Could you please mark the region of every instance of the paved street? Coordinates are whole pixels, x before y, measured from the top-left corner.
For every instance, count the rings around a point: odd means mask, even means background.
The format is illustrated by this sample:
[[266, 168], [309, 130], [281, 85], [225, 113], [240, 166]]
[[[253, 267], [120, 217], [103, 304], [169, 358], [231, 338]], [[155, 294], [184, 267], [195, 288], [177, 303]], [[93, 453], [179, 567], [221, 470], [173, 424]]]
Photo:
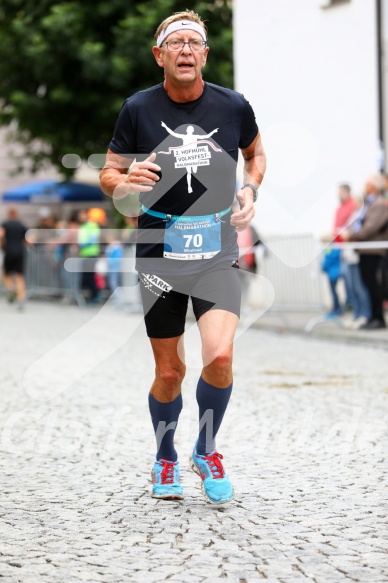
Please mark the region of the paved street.
[[388, 351], [379, 347], [250, 328], [236, 341], [234, 393], [217, 442], [235, 487], [235, 501], [226, 507], [212, 507], [205, 502], [200, 489], [200, 479], [189, 468], [188, 459], [196, 434], [195, 386], [199, 371], [197, 334], [188, 332], [187, 347], [188, 373], [185, 381], [184, 406], [176, 436], [186, 497], [182, 503], [157, 501], [151, 498], [149, 476], [154, 453], [154, 438], [148, 414], [147, 394], [153, 375], [153, 360], [140, 316], [108, 307], [102, 310], [31, 301], [24, 313], [18, 313], [0, 297], [1, 408], [0, 553], [0, 579], [2, 583], [97, 583], [152, 582], [211, 583], [217, 581], [238, 583], [349, 582], [387, 583], [388, 577], [387, 475]]

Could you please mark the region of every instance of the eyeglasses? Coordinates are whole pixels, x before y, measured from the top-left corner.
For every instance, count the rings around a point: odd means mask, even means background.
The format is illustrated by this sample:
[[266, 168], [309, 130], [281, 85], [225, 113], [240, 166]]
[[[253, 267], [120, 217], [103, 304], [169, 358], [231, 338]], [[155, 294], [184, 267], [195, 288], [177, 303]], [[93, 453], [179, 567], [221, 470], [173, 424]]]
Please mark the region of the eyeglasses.
[[196, 40], [186, 41], [186, 42], [178, 40], [171, 41], [167, 41], [162, 44], [166, 45], [168, 50], [172, 52], [177, 52], [182, 50], [187, 43], [191, 50], [197, 52], [202, 52], [206, 49], [207, 43], [204, 41]]

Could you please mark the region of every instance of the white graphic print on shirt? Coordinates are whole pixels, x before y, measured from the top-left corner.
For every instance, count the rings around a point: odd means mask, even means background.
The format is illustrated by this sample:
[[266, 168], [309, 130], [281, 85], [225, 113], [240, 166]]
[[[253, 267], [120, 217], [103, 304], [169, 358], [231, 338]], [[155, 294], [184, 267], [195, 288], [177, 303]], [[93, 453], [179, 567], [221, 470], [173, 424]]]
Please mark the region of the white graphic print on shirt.
[[207, 140], [215, 133], [218, 132], [218, 128], [205, 135], [194, 134], [194, 127], [189, 124], [186, 130], [186, 134], [175, 133], [162, 120], [161, 124], [171, 136], [183, 141], [183, 145], [176, 147], [170, 147], [168, 152], [158, 152], [158, 154], [164, 154], [168, 155], [173, 153], [175, 157], [175, 168], [186, 168], [187, 172], [187, 179], [188, 193], [192, 193], [191, 178], [192, 173], [196, 173], [199, 166], [210, 165], [211, 152], [209, 150], [209, 146], [216, 152], [222, 152], [222, 150], [216, 147], [213, 143]]

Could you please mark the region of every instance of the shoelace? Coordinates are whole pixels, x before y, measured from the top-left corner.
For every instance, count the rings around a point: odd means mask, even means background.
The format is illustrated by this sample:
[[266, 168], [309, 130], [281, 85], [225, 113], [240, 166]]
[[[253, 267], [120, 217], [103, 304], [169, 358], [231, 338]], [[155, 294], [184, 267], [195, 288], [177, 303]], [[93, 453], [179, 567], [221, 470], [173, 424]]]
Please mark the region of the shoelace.
[[224, 458], [219, 452], [214, 452], [213, 454], [209, 454], [204, 458], [208, 463], [214, 479], [220, 479], [224, 477], [225, 471], [222, 464], [220, 460]]
[[160, 460], [160, 464], [163, 464], [163, 468], [161, 474], [161, 484], [170, 484], [174, 482], [174, 470], [175, 462], [173, 462], [166, 460]]

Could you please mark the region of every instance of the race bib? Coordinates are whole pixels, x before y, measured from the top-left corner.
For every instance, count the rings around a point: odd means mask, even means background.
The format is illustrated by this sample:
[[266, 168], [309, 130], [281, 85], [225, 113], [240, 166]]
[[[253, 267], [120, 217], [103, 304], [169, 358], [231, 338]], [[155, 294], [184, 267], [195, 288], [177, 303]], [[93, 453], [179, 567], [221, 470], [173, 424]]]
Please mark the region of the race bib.
[[197, 218], [186, 217], [173, 218], [166, 222], [164, 238], [164, 257], [177, 260], [189, 260], [210, 259], [219, 253], [221, 249], [221, 223], [219, 219], [213, 216]]

